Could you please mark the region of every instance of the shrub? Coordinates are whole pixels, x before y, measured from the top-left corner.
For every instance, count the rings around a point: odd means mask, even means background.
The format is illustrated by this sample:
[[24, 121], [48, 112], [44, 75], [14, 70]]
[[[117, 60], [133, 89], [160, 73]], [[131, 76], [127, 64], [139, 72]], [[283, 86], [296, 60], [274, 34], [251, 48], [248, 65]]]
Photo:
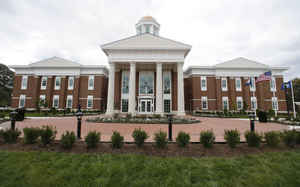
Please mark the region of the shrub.
[[249, 147], [259, 147], [262, 140], [262, 136], [256, 132], [246, 131], [245, 134], [246, 141]]
[[283, 132], [282, 135], [283, 142], [284, 142], [286, 146], [293, 147], [296, 145], [297, 141], [297, 137], [298, 135], [296, 131], [295, 130], [291, 130], [289, 131], [287, 130]]
[[24, 137], [24, 143], [27, 144], [32, 144], [36, 143], [38, 138], [39, 138], [41, 130], [40, 128], [36, 127], [27, 127], [29, 128], [25, 128], [23, 129]]
[[238, 130], [236, 129], [234, 130], [225, 130], [224, 138], [228, 144], [229, 146], [229, 147], [233, 148], [237, 147], [235, 146], [240, 143], [240, 134]]
[[165, 148], [168, 142], [167, 137], [167, 133], [160, 130], [160, 131], [154, 134], [155, 137], [154, 138], [156, 147], [161, 148]]
[[21, 133], [22, 132], [17, 129], [13, 130], [9, 129], [6, 130], [3, 130], [1, 133], [5, 143], [16, 143], [19, 136], [20, 136]]
[[95, 131], [91, 131], [93, 132], [89, 132], [87, 136], [85, 137], [85, 141], [87, 145], [87, 148], [96, 148], [98, 143], [99, 143], [100, 139], [100, 133]]
[[49, 144], [53, 142], [56, 136], [57, 131], [56, 130], [56, 129], [50, 126], [43, 126], [41, 130], [40, 131], [41, 141], [43, 145], [45, 145]]
[[153, 118], [158, 118], [159, 120], [162, 116], [159, 114], [153, 114]]
[[278, 146], [278, 145], [280, 142], [280, 133], [279, 133], [275, 131], [269, 131], [271, 132], [267, 132], [263, 135], [265, 135], [266, 144], [269, 146], [274, 147]]
[[143, 145], [145, 141], [148, 137], [147, 133], [139, 128], [140, 129], [135, 129], [132, 134], [133, 139], [134, 137], [135, 144], [139, 147], [141, 147]]
[[63, 133], [60, 141], [61, 145], [64, 149], [71, 149], [72, 147], [75, 142], [76, 138], [75, 133], [73, 132], [65, 131], [67, 132]]
[[17, 109], [16, 110], [17, 114], [15, 119], [17, 120], [15, 121], [23, 121], [24, 119], [25, 113], [25, 109], [23, 108], [19, 108]]
[[208, 148], [212, 147], [215, 140], [215, 136], [212, 130], [208, 130], [206, 131], [202, 131], [200, 134], [200, 143], [204, 145], [203, 146], [206, 148]]
[[120, 135], [120, 133], [116, 131], [114, 131], [112, 136], [111, 137], [112, 147], [115, 148], [121, 148], [123, 145], [124, 141], [124, 137]]
[[179, 132], [177, 136], [176, 141], [179, 147], [186, 147], [189, 143], [190, 139], [190, 135], [187, 133], [180, 131], [182, 132]]
[[5, 113], [0, 112], [0, 118], [5, 118]]
[[257, 115], [259, 119], [259, 122], [267, 122], [268, 120], [268, 113], [263, 111], [259, 111], [258, 110]]
[[297, 136], [296, 141], [297, 144], [300, 144], [300, 132], [297, 132]]

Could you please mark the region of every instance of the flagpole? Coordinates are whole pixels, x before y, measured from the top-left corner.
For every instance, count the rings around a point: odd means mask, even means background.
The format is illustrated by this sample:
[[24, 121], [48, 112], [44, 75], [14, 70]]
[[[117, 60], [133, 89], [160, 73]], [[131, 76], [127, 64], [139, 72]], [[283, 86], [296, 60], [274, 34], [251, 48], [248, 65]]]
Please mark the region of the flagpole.
[[296, 113], [295, 108], [294, 95], [293, 86], [293, 82], [291, 81], [290, 80], [291, 84], [291, 92], [292, 96], [293, 110], [293, 114], [295, 120], [296, 118]]

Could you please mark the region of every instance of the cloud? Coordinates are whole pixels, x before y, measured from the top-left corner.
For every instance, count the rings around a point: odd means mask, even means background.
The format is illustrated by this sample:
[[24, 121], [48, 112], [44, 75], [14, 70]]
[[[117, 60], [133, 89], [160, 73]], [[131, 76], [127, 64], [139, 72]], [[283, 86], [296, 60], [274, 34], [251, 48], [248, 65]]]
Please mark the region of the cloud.
[[54, 56], [59, 56], [85, 64], [107, 64], [107, 58], [98, 46], [102, 44], [130, 36], [135, 34], [134, 24], [144, 15], [153, 15], [161, 25], [160, 35], [192, 45], [192, 50], [186, 60], [185, 67], [192, 65], [211, 65], [241, 56], [271, 65], [282, 66], [290, 66], [291, 70], [286, 74], [288, 79], [298, 76], [300, 54], [300, 18], [300, 1], [291, 0], [287, 3], [279, 0], [267, 1], [256, 0], [248, 1], [235, 0], [227, 1], [189, 1], [185, 2], [174, 0], [132, 0], [128, 1], [114, 0], [109, 1], [91, 0], [82, 1], [78, 0], [25, 1], [9, 0], [2, 0], [0, 4], [0, 62], [7, 64], [25, 64]]

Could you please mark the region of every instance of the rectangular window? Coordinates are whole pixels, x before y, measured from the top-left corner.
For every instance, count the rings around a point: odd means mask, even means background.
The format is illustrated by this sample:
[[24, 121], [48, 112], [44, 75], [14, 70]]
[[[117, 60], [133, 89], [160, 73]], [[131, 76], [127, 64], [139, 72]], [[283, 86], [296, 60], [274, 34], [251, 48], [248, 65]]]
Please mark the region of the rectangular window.
[[236, 91], [242, 91], [241, 82], [241, 78], [237, 78], [235, 79]]
[[74, 86], [74, 77], [69, 77], [68, 80], [68, 90], [73, 90]]
[[121, 108], [122, 106], [121, 111], [124, 112], [128, 112], [128, 99], [122, 99], [122, 103]]
[[166, 94], [170, 94], [171, 92], [171, 72], [169, 71], [165, 72], [163, 72], [163, 93]]
[[227, 78], [223, 78], [222, 77], [221, 82], [222, 91], [227, 91]]
[[89, 95], [87, 99], [87, 108], [93, 108], [93, 96]]
[[26, 97], [26, 95], [20, 95], [19, 102], [19, 108], [21, 108], [25, 107]]
[[222, 97], [223, 106], [223, 110], [229, 110], [228, 97]]
[[251, 78], [251, 83], [253, 84], [250, 84], [250, 91], [255, 91], [256, 89], [255, 77], [251, 77], [250, 80]]
[[274, 110], [278, 110], [278, 102], [277, 97], [272, 97], [272, 109]]
[[88, 90], [94, 90], [94, 77], [92, 74], [90, 77], [89, 75], [88, 84]]
[[171, 100], [167, 99], [164, 99], [164, 112], [166, 113], [170, 113], [171, 111]]
[[238, 97], [236, 98], [237, 110], [242, 110], [243, 108], [243, 98], [242, 97]]
[[47, 84], [47, 77], [42, 77], [41, 82], [41, 90], [46, 90]]
[[257, 101], [256, 97], [251, 97], [251, 110], [256, 110], [257, 108]]
[[55, 77], [55, 90], [59, 90], [60, 89], [61, 81], [61, 77]]
[[123, 71], [122, 74], [122, 94], [128, 94], [129, 92], [129, 72], [127, 71]]
[[208, 101], [206, 96], [205, 96], [201, 98], [202, 108], [202, 110], [207, 110], [208, 108]]
[[270, 79], [270, 88], [272, 92], [275, 92], [276, 90], [276, 81], [275, 77], [272, 77], [271, 81]]
[[53, 98], [53, 108], [59, 108], [59, 95], [54, 95]]
[[205, 76], [201, 76], [201, 91], [207, 91], [207, 81]]
[[72, 108], [73, 95], [72, 97], [72, 95], [68, 95], [67, 98], [66, 104], [66, 108]]
[[39, 105], [42, 106], [45, 104], [46, 100], [46, 95], [40, 95], [40, 98]]
[[22, 76], [21, 88], [22, 90], [26, 90], [27, 89], [28, 77], [29, 76], [26, 75]]

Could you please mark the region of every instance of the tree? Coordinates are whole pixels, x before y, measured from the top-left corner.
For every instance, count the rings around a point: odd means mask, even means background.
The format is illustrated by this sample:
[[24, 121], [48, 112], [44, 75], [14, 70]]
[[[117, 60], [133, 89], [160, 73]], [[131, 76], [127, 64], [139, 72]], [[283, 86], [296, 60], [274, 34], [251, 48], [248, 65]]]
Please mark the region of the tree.
[[11, 96], [13, 85], [14, 73], [5, 65], [0, 63], [0, 106], [9, 106], [11, 101]]

